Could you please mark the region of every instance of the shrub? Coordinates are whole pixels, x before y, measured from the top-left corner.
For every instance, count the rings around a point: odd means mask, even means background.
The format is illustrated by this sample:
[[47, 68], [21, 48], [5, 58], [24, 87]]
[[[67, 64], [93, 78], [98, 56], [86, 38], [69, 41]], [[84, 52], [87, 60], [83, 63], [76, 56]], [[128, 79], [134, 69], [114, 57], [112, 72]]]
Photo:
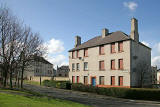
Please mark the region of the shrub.
[[134, 88], [118, 88], [114, 87], [110, 88], [105, 88], [95, 87], [90, 85], [76, 84], [72, 84], [72, 90], [74, 90], [86, 92], [96, 93], [98, 94], [110, 96], [123, 98], [136, 99], [151, 100], [160, 100], [160, 90], [156, 89], [150, 89]]
[[69, 81], [60, 81], [48, 80], [44, 80], [43, 83], [44, 86], [52, 87], [56, 88], [65, 89], [71, 89], [71, 85]]

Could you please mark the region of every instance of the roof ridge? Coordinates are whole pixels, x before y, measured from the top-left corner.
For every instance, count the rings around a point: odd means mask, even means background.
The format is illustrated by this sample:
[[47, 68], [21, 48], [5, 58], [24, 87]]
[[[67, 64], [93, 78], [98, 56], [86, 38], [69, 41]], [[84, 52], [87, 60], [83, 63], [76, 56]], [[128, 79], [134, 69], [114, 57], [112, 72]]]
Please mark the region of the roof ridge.
[[102, 38], [102, 36], [96, 36], [93, 38], [92, 38], [78, 46], [70, 50], [69, 51], [69, 52], [72, 51], [76, 50], [81, 49], [92, 47], [93, 47], [105, 44], [116, 42], [130, 39], [130, 37], [128, 35], [121, 31], [117, 31], [115, 32], [109, 33], [106, 37]]

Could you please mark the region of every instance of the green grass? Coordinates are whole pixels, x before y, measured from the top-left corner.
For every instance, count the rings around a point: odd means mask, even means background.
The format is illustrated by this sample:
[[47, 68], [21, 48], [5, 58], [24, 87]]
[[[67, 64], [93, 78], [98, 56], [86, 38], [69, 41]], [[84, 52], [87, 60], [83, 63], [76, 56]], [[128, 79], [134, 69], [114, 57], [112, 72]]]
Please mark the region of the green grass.
[[40, 82], [32, 81], [28, 80], [24, 80], [24, 83], [27, 84], [36, 85], [40, 85]]
[[[38, 97], [34, 96], [30, 97], [32, 96], [25, 97], [27, 96], [18, 95], [7, 93], [0, 93], [0, 107], [89, 107], [78, 103], [76, 103], [69, 101], [62, 100], [50, 98], [48, 97]], [[11, 92], [10, 89], [9, 92]], [[18, 92], [17, 90], [16, 92]]]

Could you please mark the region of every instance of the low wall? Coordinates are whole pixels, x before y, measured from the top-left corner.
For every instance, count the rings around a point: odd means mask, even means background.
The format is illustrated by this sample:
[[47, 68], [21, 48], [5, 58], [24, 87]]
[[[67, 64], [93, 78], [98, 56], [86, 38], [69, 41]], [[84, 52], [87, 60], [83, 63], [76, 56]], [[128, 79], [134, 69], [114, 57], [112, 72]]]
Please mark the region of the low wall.
[[54, 79], [52, 80], [59, 81], [69, 81], [69, 77], [54, 77]]
[[[48, 80], [62, 81], [69, 81], [69, 77], [41, 77], [41, 81]], [[41, 82], [40, 81], [40, 77], [38, 76], [34, 77], [32, 77], [31, 81]]]
[[[40, 81], [40, 77], [32, 77], [31, 81], [41, 82]], [[47, 80], [51, 80], [53, 78], [51, 77], [41, 77], [41, 81]]]

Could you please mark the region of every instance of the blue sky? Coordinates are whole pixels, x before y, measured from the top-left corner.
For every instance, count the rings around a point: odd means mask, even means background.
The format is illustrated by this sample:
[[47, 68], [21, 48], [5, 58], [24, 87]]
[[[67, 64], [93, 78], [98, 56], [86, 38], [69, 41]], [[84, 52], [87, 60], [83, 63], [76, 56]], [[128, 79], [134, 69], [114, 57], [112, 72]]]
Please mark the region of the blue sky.
[[160, 66], [160, 24], [160, 13], [159, 15], [160, 5], [159, 7], [160, 1], [158, 0], [101, 0], [0, 0], [0, 2], [7, 5], [19, 19], [23, 20], [24, 24], [30, 26], [34, 32], [39, 32], [45, 44], [49, 46], [49, 56], [48, 58], [52, 63], [60, 65], [68, 63], [68, 50], [74, 47], [74, 37], [77, 35], [81, 36], [83, 42], [96, 36], [101, 34], [101, 29], [105, 28], [109, 29], [109, 32], [113, 32], [119, 30], [124, 32], [128, 34], [130, 33], [130, 21], [132, 17], [138, 18], [139, 24], [139, 29], [140, 41], [148, 45], [152, 48], [152, 64]]

